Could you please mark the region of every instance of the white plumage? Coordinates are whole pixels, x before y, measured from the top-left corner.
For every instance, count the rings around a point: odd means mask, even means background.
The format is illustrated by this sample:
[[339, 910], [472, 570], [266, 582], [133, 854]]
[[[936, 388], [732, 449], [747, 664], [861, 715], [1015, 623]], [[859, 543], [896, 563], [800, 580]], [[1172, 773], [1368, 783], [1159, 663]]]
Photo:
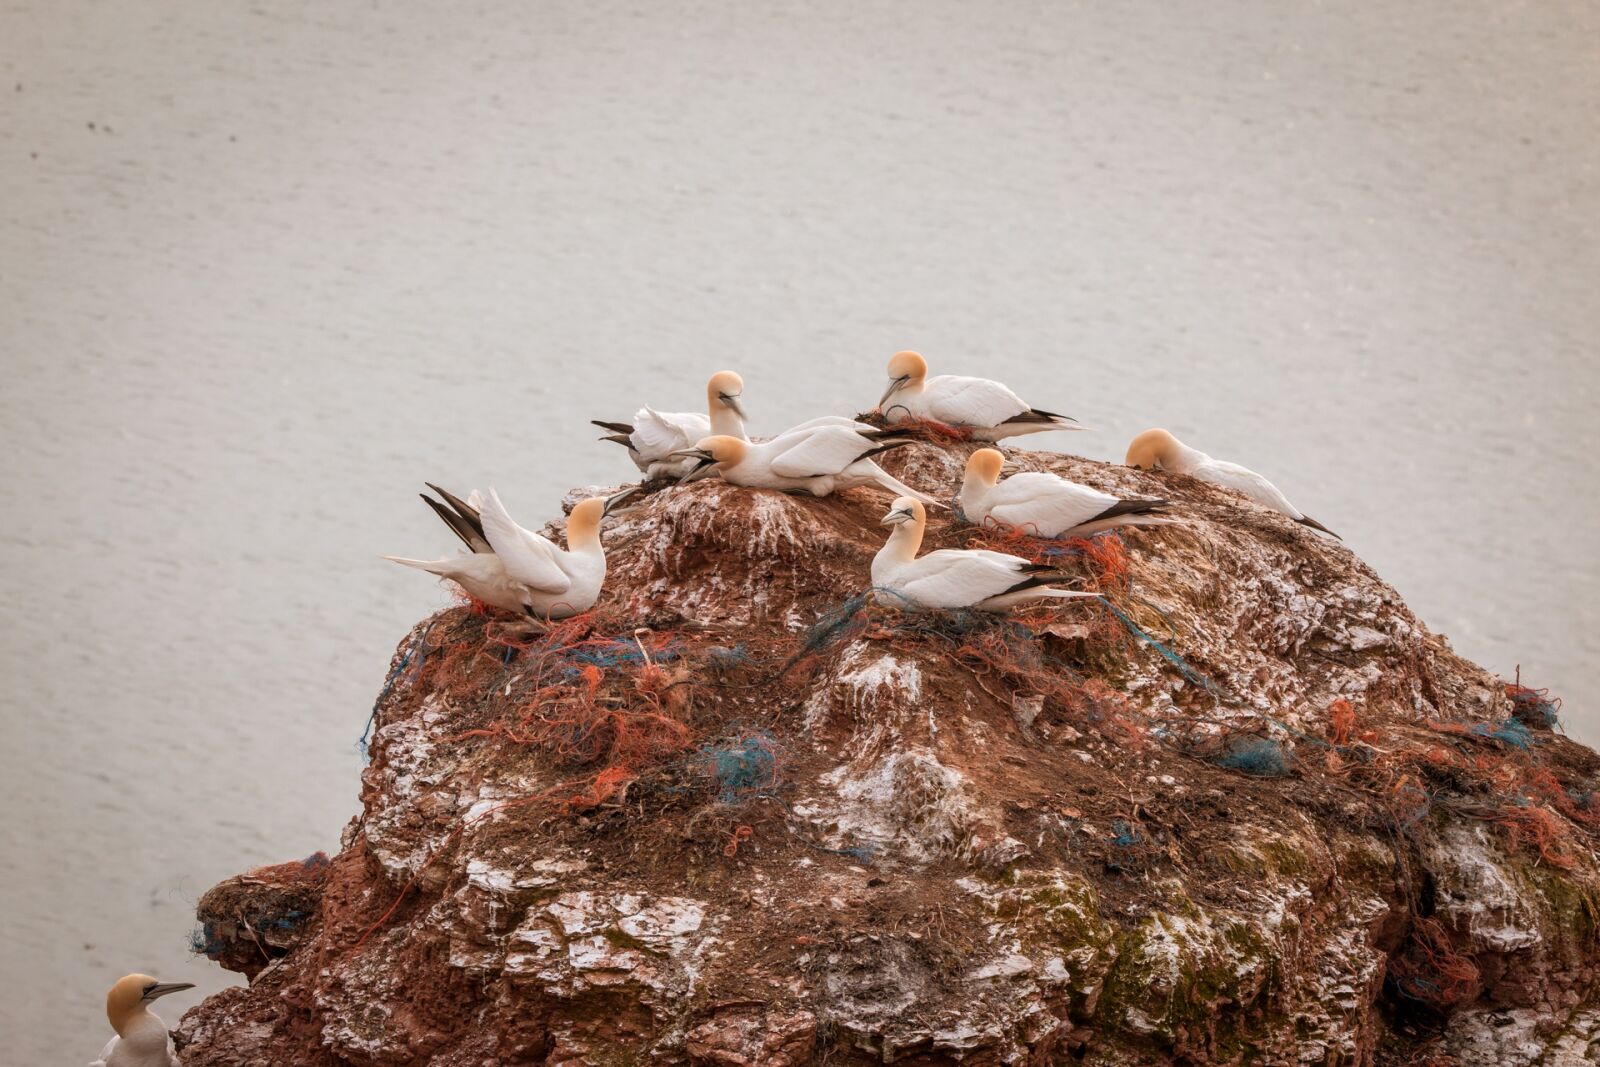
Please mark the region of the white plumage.
[[938, 609], [974, 608], [989, 611], [1000, 611], [1041, 600], [1092, 597], [1093, 593], [1056, 589], [1047, 583], [1064, 579], [1057, 571], [1016, 556], [987, 550], [936, 550], [918, 558], [927, 518], [921, 502], [904, 496], [896, 500], [881, 522], [894, 527], [884, 547], [875, 555], [871, 570], [873, 585], [887, 603], [898, 606]]
[[1005, 457], [995, 449], [979, 449], [969, 457], [959, 500], [964, 518], [978, 526], [988, 522], [1009, 526], [1037, 537], [1085, 536], [1118, 526], [1159, 524], [1172, 521], [1157, 514], [1168, 505], [1166, 501], [1123, 499], [1045, 472], [1023, 472], [999, 481]]
[[823, 426], [791, 431], [765, 442], [749, 442], [726, 436], [711, 436], [699, 442], [696, 448], [684, 453], [697, 464], [684, 481], [717, 473], [736, 485], [806, 493], [820, 498], [838, 490], [874, 483], [897, 494], [934, 502], [932, 498], [900, 482], [868, 457], [876, 453], [909, 442], [886, 436], [870, 437], [844, 426]]
[[1009, 436], [1053, 430], [1082, 430], [1069, 417], [1034, 409], [1003, 383], [981, 378], [946, 375], [927, 377], [927, 361], [917, 352], [903, 351], [891, 358], [888, 366], [889, 384], [878, 405], [891, 424], [910, 418], [930, 420], [966, 428], [976, 440], [992, 441]]
[[536, 532], [520, 527], [511, 517], [493, 489], [482, 499], [474, 492], [467, 503], [430, 484], [448, 502], [450, 509], [426, 496], [422, 497], [471, 550], [468, 554], [429, 561], [386, 556], [390, 560], [453, 580], [472, 596], [500, 610], [531, 615], [541, 619], [559, 619], [587, 611], [597, 601], [606, 575], [606, 562], [598, 527], [610, 503], [596, 496], [574, 506], [567, 525], [568, 550], [563, 550]]
[[647, 479], [675, 478], [686, 474], [694, 463], [678, 454], [709, 435], [720, 434], [745, 438], [744, 415], [739, 399], [743, 389], [743, 379], [733, 371], [721, 371], [711, 376], [707, 384], [707, 414], [692, 412], [659, 412], [648, 406], [639, 408], [630, 424], [597, 421], [593, 424], [613, 432], [603, 439], [627, 445], [631, 458]]
[[1130, 444], [1125, 461], [1128, 465], [1148, 469], [1161, 469], [1187, 475], [1240, 492], [1255, 502], [1287, 516], [1297, 522], [1337, 537], [1335, 533], [1302, 512], [1270, 481], [1258, 473], [1235, 463], [1214, 459], [1205, 453], [1184, 444], [1166, 430], [1157, 428], [1141, 432]]
[[117, 1034], [103, 1048], [98, 1059], [88, 1067], [181, 1067], [165, 1023], [149, 1008], [154, 1001], [168, 994], [193, 988], [192, 983], [162, 983], [147, 975], [133, 974], [118, 980], [106, 996], [106, 1017]]

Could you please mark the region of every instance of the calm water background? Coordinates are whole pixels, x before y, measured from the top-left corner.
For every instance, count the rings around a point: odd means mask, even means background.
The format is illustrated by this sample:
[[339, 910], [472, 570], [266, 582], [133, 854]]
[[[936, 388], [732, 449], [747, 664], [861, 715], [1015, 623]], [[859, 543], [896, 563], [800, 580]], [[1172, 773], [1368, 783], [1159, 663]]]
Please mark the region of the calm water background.
[[1565, 694], [1570, 732], [1600, 741], [1591, 697], [1597, 656], [1595, 337], [1600, 331], [1600, 8], [1581, 2], [1221, 3], [919, 3], [830, 5], [545, 3], [0, 3], [0, 549], [4, 744], [0, 744], [0, 1018], [8, 1062], [85, 1062], [104, 1039], [103, 989], [134, 968], [202, 986], [166, 1002], [168, 1020], [228, 977], [187, 952], [194, 899], [220, 877], [327, 847], [357, 808], [357, 739], [398, 637], [446, 594], [378, 557], [454, 547], [414, 495], [424, 477], [458, 487], [494, 483], [527, 523], [549, 515], [567, 486], [629, 478], [631, 467], [584, 420], [625, 417], [641, 402], [692, 409], [710, 370], [742, 370], [755, 430], [871, 405], [890, 352], [917, 346], [942, 370], [988, 373], [1099, 431], [1029, 441], [1118, 460], [1131, 433], [1161, 423], [1202, 449], [1258, 467], [1368, 560], [1469, 657]]

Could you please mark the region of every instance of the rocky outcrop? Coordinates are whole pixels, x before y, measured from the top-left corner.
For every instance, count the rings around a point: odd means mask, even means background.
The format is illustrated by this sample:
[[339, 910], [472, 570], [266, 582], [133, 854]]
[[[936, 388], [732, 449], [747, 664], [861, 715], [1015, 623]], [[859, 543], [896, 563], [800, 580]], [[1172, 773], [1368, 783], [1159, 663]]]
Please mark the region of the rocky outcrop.
[[[335, 857], [310, 878], [295, 864], [231, 881], [206, 910], [204, 951], [253, 979], [192, 1009], [177, 1035], [189, 1067], [229, 1064], [763, 1064], [1578, 1064], [1600, 1060], [1596, 755], [1551, 732], [1548, 704], [1460, 659], [1345, 547], [1204, 483], [1059, 456], [1015, 451], [1013, 458], [1114, 492], [1172, 498], [1185, 522], [1060, 546], [935, 518], [929, 548], [981, 542], [1050, 557], [1104, 596], [1009, 620], [905, 611], [862, 598], [886, 497], [861, 489], [814, 501], [706, 481], [653, 494], [604, 534], [612, 569], [602, 606], [543, 635], [464, 605], [424, 621], [402, 642], [377, 708], [362, 803]], [[924, 445], [889, 456], [902, 479], [950, 491], [967, 449]]]

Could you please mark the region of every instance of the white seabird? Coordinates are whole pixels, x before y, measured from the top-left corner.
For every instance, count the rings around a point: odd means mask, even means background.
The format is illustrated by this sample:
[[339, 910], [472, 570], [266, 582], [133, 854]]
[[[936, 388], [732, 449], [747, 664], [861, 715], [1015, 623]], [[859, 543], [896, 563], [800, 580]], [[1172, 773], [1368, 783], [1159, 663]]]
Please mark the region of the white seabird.
[[634, 462], [647, 479], [680, 477], [692, 467], [692, 461], [672, 454], [691, 447], [705, 436], [716, 434], [745, 438], [744, 413], [739, 401], [743, 388], [742, 378], [734, 371], [719, 371], [707, 381], [707, 414], [658, 412], [647, 406], [640, 408], [631, 424], [592, 420], [592, 424], [612, 432], [603, 439], [626, 445]]
[[900, 482], [870, 459], [873, 455], [910, 443], [910, 439], [893, 437], [889, 431], [858, 432], [845, 426], [823, 426], [791, 431], [765, 442], [747, 442], [731, 436], [709, 436], [681, 454], [696, 464], [681, 480], [690, 481], [717, 473], [736, 485], [826, 496], [836, 490], [874, 484], [901, 495], [937, 504], [936, 500]]
[[1173, 521], [1158, 514], [1170, 504], [1160, 499], [1122, 499], [1045, 472], [1021, 472], [1000, 481], [1000, 475], [1007, 465], [1004, 456], [998, 450], [985, 448], [974, 451], [968, 459], [959, 501], [964, 517], [973, 524], [984, 525], [988, 520], [1040, 537], [1085, 536], [1118, 526], [1162, 524]]
[[1001, 611], [1042, 600], [1093, 597], [1094, 593], [1053, 588], [1050, 584], [1065, 577], [1053, 565], [1035, 564], [1021, 557], [993, 551], [952, 549], [939, 550], [917, 557], [926, 527], [926, 514], [922, 503], [908, 496], [897, 499], [880, 522], [894, 527], [884, 547], [875, 555], [870, 571], [874, 588], [892, 594], [883, 601], [892, 605], [940, 609], [974, 608], [987, 611]]
[[390, 560], [453, 580], [470, 595], [492, 607], [544, 620], [565, 618], [589, 610], [597, 600], [606, 574], [606, 559], [598, 528], [603, 517], [635, 489], [606, 498], [596, 497], [581, 501], [573, 507], [565, 530], [568, 549], [564, 551], [538, 533], [520, 527], [511, 518], [492, 488], [485, 499], [473, 493], [468, 503], [429, 483], [450, 504], [448, 508], [423, 493], [422, 497], [470, 550], [468, 554], [430, 561], [384, 556]]
[[1125, 464], [1145, 469], [1160, 469], [1190, 476], [1238, 491], [1256, 502], [1285, 515], [1297, 522], [1336, 537], [1335, 533], [1296, 508], [1277, 487], [1261, 475], [1238, 464], [1214, 459], [1205, 453], [1185, 445], [1165, 429], [1153, 428], [1138, 434], [1129, 445]]
[[1053, 430], [1082, 430], [1071, 418], [1032, 408], [1005, 385], [988, 379], [947, 375], [928, 377], [926, 360], [915, 351], [903, 351], [894, 355], [888, 363], [888, 386], [878, 406], [890, 423], [912, 418], [936, 421], [967, 429], [975, 440], [993, 441], [1009, 436]]
[[116, 1034], [88, 1067], [180, 1067], [166, 1024], [149, 1009], [156, 999], [168, 994], [192, 988], [194, 983], [162, 983], [147, 975], [134, 974], [118, 979], [106, 996], [106, 1016]]

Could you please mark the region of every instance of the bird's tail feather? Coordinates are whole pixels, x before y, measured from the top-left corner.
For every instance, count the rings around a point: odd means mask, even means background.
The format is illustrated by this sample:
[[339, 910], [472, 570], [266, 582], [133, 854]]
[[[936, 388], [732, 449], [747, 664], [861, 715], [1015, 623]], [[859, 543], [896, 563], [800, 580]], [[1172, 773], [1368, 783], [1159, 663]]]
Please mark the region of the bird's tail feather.
[[1302, 515], [1297, 521], [1302, 524], [1327, 534], [1342, 541], [1342, 537], [1319, 522], [1309, 516]]
[[1068, 530], [1058, 536], [1069, 537], [1085, 537], [1110, 529], [1127, 526], [1160, 526], [1178, 524], [1182, 521], [1179, 517], [1154, 514], [1127, 514], [1121, 516], [1095, 519]]

